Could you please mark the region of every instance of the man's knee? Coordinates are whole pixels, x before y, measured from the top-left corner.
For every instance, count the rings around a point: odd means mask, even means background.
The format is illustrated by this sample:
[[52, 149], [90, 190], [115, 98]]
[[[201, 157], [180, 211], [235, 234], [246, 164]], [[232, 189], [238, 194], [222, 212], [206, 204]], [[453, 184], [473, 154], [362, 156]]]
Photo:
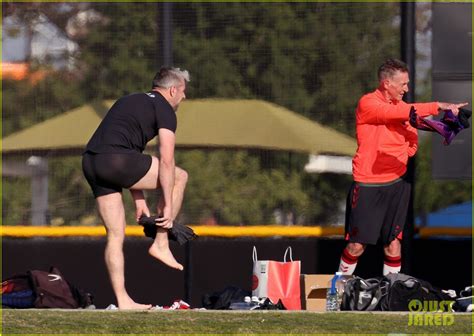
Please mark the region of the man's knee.
[[121, 226], [117, 225], [118, 226], [105, 226], [107, 239], [109, 242], [113, 242], [120, 243], [124, 241], [125, 237], [125, 228]]
[[177, 184], [186, 185], [186, 184], [188, 180], [188, 174], [184, 169], [177, 167], [176, 166], [175, 179]]
[[349, 253], [353, 256], [358, 256], [362, 255], [365, 249], [365, 245], [360, 243], [352, 242], [351, 242], [347, 244], [346, 248]]
[[391, 256], [400, 256], [401, 254], [401, 243], [399, 239], [394, 239], [394, 240], [389, 243], [389, 244], [385, 246], [384, 250], [386, 255]]

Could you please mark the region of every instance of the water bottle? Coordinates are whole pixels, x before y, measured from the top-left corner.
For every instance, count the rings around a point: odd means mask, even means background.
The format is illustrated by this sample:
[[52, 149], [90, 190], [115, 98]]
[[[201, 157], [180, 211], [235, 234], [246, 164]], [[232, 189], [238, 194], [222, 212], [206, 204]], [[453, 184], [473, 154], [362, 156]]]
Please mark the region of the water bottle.
[[342, 272], [336, 272], [334, 276], [330, 281], [328, 285], [327, 293], [326, 298], [326, 311], [339, 311], [342, 298], [343, 283], [342, 280]]

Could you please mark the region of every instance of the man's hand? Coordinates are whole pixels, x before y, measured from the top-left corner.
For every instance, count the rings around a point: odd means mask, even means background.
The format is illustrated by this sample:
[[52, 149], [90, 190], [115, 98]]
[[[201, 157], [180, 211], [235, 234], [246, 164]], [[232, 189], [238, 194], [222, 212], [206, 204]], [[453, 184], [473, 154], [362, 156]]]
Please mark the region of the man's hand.
[[459, 109], [469, 104], [467, 102], [455, 104], [451, 103], [448, 103], [438, 102], [438, 108], [444, 110], [450, 110], [454, 113], [453, 114], [457, 116], [459, 112]]
[[163, 215], [160, 217], [156, 219], [156, 225], [165, 229], [169, 229], [173, 227], [172, 211], [170, 207], [166, 207], [166, 205], [163, 210]]
[[150, 216], [150, 212], [147, 205], [145, 200], [143, 199], [139, 200], [135, 200], [136, 210], [136, 219], [138, 223], [140, 217], [143, 215], [147, 216], [148, 217]]
[[147, 205], [144, 195], [142, 190], [135, 190], [131, 189], [130, 192], [134, 201], [136, 209], [136, 218], [137, 222], [142, 215], [149, 216], [150, 216], [150, 212]]

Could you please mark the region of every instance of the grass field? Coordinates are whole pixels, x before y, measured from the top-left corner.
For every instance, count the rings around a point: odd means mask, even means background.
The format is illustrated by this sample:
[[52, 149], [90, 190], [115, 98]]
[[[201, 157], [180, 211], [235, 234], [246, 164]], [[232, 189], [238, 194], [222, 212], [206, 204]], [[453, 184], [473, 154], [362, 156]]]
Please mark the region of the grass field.
[[27, 334], [185, 334], [260, 334], [264, 333], [295, 334], [314, 334], [318, 333], [335, 334], [413, 334], [417, 333], [432, 334], [472, 334], [473, 323], [471, 314], [426, 314], [418, 318], [418, 325], [409, 325], [413, 317], [406, 313], [355, 313], [341, 312], [333, 313], [254, 311], [249, 312], [227, 311], [136, 311], [132, 312], [99, 310], [95, 311], [79, 310], [6, 310], [2, 311], [2, 335]]

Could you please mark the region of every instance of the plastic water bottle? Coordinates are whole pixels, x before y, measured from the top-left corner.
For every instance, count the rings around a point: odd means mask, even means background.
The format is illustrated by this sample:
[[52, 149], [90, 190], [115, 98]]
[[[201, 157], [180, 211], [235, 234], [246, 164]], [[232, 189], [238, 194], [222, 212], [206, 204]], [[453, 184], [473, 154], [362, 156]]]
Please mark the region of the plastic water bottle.
[[326, 311], [340, 311], [340, 305], [342, 298], [342, 290], [343, 286], [342, 279], [342, 272], [336, 272], [334, 276], [330, 281], [328, 285], [327, 293], [326, 298]]

